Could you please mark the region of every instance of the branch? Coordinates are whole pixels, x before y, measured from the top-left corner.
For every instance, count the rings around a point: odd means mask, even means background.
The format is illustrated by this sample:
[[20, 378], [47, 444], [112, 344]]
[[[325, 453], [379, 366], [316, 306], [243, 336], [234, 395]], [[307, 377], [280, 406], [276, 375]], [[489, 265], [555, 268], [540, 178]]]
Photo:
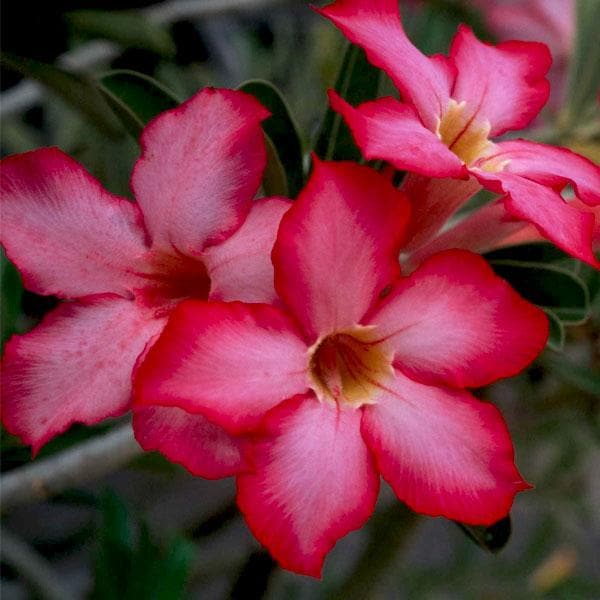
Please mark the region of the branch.
[[95, 479], [114, 471], [125, 465], [143, 452], [133, 437], [132, 424], [128, 423], [60, 453], [9, 472], [0, 478], [0, 508], [5, 511], [17, 506], [43, 500], [83, 482]]
[[26, 543], [2, 527], [1, 534], [0, 555], [3, 562], [14, 569], [30, 587], [36, 596], [44, 600], [75, 600], [76, 596], [67, 588], [63, 586], [62, 582], [49, 563]]
[[[292, 0], [172, 0], [140, 10], [141, 15], [158, 24], [168, 25], [177, 21], [213, 16], [230, 12], [262, 8], [291, 2]], [[80, 46], [58, 57], [57, 64], [62, 67], [77, 72], [83, 72], [101, 63], [110, 61], [118, 56], [122, 49], [117, 44], [104, 40], [95, 40]], [[43, 87], [36, 82], [24, 80], [0, 95], [0, 117], [4, 118], [12, 116], [31, 107], [43, 97]]]

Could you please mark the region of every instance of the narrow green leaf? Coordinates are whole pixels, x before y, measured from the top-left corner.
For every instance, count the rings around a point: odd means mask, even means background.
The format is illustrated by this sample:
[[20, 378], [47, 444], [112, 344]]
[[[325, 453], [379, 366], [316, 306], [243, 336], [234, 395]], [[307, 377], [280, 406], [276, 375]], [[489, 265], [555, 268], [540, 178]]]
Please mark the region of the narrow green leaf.
[[511, 521], [510, 515], [488, 527], [467, 525], [457, 522], [456, 523], [466, 535], [484, 549], [492, 553], [497, 553], [505, 546], [509, 539], [511, 534]]
[[548, 317], [549, 325], [549, 336], [547, 346], [554, 351], [560, 352], [564, 349], [565, 339], [565, 327], [563, 323], [553, 311], [546, 308], [544, 311]]
[[267, 162], [263, 176], [262, 182], [264, 193], [268, 196], [287, 196], [289, 191], [288, 184], [285, 171], [271, 138], [265, 134], [265, 141], [267, 157]]
[[489, 262], [496, 273], [508, 281], [525, 298], [544, 309], [548, 309], [562, 321], [566, 323], [575, 324], [582, 323], [589, 317], [590, 311], [589, 293], [584, 281], [577, 275], [569, 270], [551, 263], [540, 263], [509, 260], [493, 260]]
[[285, 100], [277, 88], [268, 82], [260, 80], [251, 80], [240, 85], [238, 89], [252, 95], [271, 112], [271, 116], [263, 122], [263, 128], [272, 143], [272, 153], [274, 152], [284, 172], [287, 183], [287, 195], [293, 198], [297, 196], [304, 183], [303, 160], [303, 152], [298, 129]]
[[3, 53], [0, 63], [5, 67], [39, 82], [61, 98], [69, 105], [85, 116], [104, 134], [115, 139], [122, 136], [122, 130], [110, 109], [93, 81], [82, 75], [76, 75], [53, 65], [40, 62], [32, 59], [16, 57]]
[[581, 121], [582, 116], [597, 106], [597, 96], [600, 85], [600, 45], [598, 41], [598, 28], [600, 21], [600, 2], [596, 0], [577, 0], [577, 17], [576, 36], [573, 55], [570, 64], [567, 98], [567, 118], [569, 122]]
[[23, 288], [19, 274], [14, 265], [8, 260], [3, 251], [0, 254], [0, 290], [1, 294], [0, 317], [0, 325], [1, 337], [0, 341], [2, 345], [12, 334], [17, 332], [17, 320], [21, 313], [21, 300], [23, 292]]
[[600, 398], [600, 373], [589, 368], [576, 364], [562, 356], [547, 353], [543, 359], [543, 363], [551, 370], [553, 374], [566, 383], [576, 388], [593, 396]]
[[179, 101], [174, 94], [159, 82], [143, 74], [126, 70], [115, 70], [107, 73], [98, 78], [97, 83], [99, 89], [108, 104], [128, 132], [138, 141], [142, 130], [149, 121], [160, 113], [178, 106]]
[[[351, 44], [346, 49], [334, 89], [353, 106], [377, 97], [381, 76], [381, 72], [369, 63], [363, 50]], [[314, 149], [317, 155], [324, 160], [361, 160], [361, 154], [354, 141], [351, 133], [341, 116], [330, 108], [326, 111]]]
[[112, 11], [90, 10], [78, 10], [66, 14], [66, 18], [74, 32], [93, 38], [101, 38], [113, 41], [126, 48], [133, 47], [144, 49], [171, 59], [175, 54], [176, 49], [172, 37], [166, 28], [151, 21], [142, 13], [134, 10]]

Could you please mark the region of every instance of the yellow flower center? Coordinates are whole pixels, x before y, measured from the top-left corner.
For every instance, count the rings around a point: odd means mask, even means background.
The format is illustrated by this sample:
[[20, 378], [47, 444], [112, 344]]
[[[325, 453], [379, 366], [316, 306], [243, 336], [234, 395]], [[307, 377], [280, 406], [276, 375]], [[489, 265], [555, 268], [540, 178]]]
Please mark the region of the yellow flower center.
[[459, 103], [451, 98], [445, 113], [439, 122], [436, 133], [443, 143], [466, 165], [470, 165], [478, 159], [484, 157], [486, 153], [493, 148], [493, 144], [488, 138], [490, 130], [490, 125], [488, 121], [476, 121], [473, 115], [468, 112], [465, 100]]
[[393, 374], [392, 361], [393, 354], [382, 341], [378, 340], [373, 326], [358, 326], [335, 333], [320, 339], [309, 349], [309, 376], [312, 388], [320, 400], [355, 407], [376, 402], [376, 396], [385, 380]]

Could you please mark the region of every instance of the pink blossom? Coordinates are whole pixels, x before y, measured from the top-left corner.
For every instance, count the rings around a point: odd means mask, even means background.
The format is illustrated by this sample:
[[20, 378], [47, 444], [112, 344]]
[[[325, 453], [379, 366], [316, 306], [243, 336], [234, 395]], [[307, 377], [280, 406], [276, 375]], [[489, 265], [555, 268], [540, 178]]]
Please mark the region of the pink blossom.
[[[30, 332], [8, 341], [3, 360], [2, 423], [37, 452], [41, 446], [76, 422], [90, 424], [125, 413], [131, 405], [131, 371], [140, 354], [163, 328], [170, 312], [184, 298], [271, 302], [275, 297], [270, 252], [281, 217], [290, 204], [275, 197], [254, 202], [267, 157], [260, 123], [269, 113], [249, 95], [226, 90], [205, 89], [176, 109], [164, 113], [150, 123], [142, 134], [142, 153], [131, 178], [136, 204], [108, 192], [77, 162], [53, 147], [3, 159], [1, 179], [2, 242], [10, 259], [19, 267], [25, 286], [38, 294], [58, 296], [63, 302]], [[195, 472], [209, 476], [231, 475], [241, 463], [237, 442], [198, 415], [180, 419], [178, 409], [152, 411], [138, 416], [140, 442], [146, 448], [160, 448], [170, 457], [169, 435], [198, 439]], [[152, 435], [157, 427], [164, 429], [159, 441]], [[203, 470], [201, 452], [205, 453], [206, 462]]]
[[[344, 117], [365, 157], [369, 159], [384, 159], [397, 168], [430, 178], [472, 179], [475, 183], [501, 195], [507, 213], [518, 219], [532, 223], [542, 235], [573, 256], [598, 268], [598, 263], [592, 251], [592, 239], [595, 226], [594, 215], [563, 199], [560, 192], [568, 183], [574, 187], [577, 198], [590, 208], [600, 204], [600, 167], [569, 150], [523, 140], [493, 142], [492, 138], [527, 126], [547, 101], [550, 87], [545, 77], [552, 61], [548, 49], [541, 43], [509, 41], [493, 46], [480, 42], [467, 27], [459, 27], [448, 56], [424, 56], [407, 38], [402, 28], [396, 0], [339, 0], [319, 12], [336, 24], [351, 41], [364, 48], [371, 62], [386, 71], [397, 87], [402, 99], [384, 98], [353, 107], [331, 90], [330, 103]], [[426, 225], [434, 233], [463, 201], [455, 188], [451, 201], [443, 204], [435, 194], [426, 194], [415, 210], [415, 218], [427, 221], [415, 227], [420, 233]], [[432, 197], [436, 203], [432, 206], [427, 203]]]
[[[173, 312], [163, 332], [135, 373], [134, 407], [175, 407], [207, 418], [233, 436], [248, 436], [243, 448], [247, 464], [238, 476], [238, 503], [253, 533], [285, 568], [318, 577], [326, 554], [340, 537], [362, 525], [373, 511], [382, 474], [401, 500], [417, 511], [474, 524], [490, 524], [507, 515], [516, 493], [528, 487], [516, 470], [509, 433], [499, 411], [489, 403], [478, 400], [466, 390], [515, 374], [529, 364], [545, 345], [549, 327], [543, 312], [521, 298], [479, 255], [453, 249], [428, 258], [411, 276], [401, 278], [397, 257], [406, 232], [410, 204], [385, 177], [366, 167], [345, 163], [316, 163], [309, 182], [281, 223], [272, 254], [278, 305], [191, 300], [181, 303]], [[186, 439], [178, 443], [182, 454], [195, 450]]]

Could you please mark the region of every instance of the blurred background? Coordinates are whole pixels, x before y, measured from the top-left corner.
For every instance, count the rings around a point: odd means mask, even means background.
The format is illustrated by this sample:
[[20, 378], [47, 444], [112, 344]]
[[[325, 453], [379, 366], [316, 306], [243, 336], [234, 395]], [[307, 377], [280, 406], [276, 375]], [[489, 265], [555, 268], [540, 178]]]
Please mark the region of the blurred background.
[[[558, 320], [555, 342], [526, 373], [477, 392], [500, 407], [512, 432], [520, 471], [536, 488], [517, 497], [511, 516], [513, 530], [505, 546], [510, 525], [504, 521], [496, 530], [464, 532], [452, 522], [415, 516], [402, 507], [384, 485], [376, 514], [365, 527], [341, 540], [327, 559], [322, 582], [280, 570], [249, 533], [234, 503], [234, 481], [202, 481], [154, 454], [142, 455], [127, 445], [111, 472], [89, 482], [75, 473], [73, 484], [44, 502], [25, 497], [2, 507], [1, 590], [5, 600], [71, 598], [251, 598], [286, 599], [351, 598], [480, 599], [533, 598], [593, 600], [600, 597], [600, 317], [598, 288], [592, 285], [575, 317]], [[55, 144], [79, 160], [113, 192], [129, 196], [128, 178], [139, 148], [94, 89], [94, 82], [109, 70], [135, 70], [155, 79], [181, 101], [206, 85], [236, 87], [250, 79], [268, 79], [282, 91], [296, 120], [305, 152], [312, 149], [327, 107], [325, 90], [334, 84], [347, 47], [340, 33], [300, 0], [172, 0], [155, 3], [143, 2], [65, 0], [42, 3], [7, 1], [2, 3], [1, 151], [3, 156]], [[428, 53], [446, 51], [457, 23], [467, 21], [485, 40], [534, 39], [548, 43], [554, 56], [552, 101], [526, 134], [530, 138], [568, 146], [599, 161], [600, 129], [596, 103], [600, 65], [597, 36], [582, 35], [599, 0], [475, 0], [403, 1], [404, 21], [412, 40]], [[57, 301], [24, 291], [14, 267], [2, 256], [2, 340], [31, 328]], [[58, 456], [127, 425], [109, 422], [94, 428], [75, 427], [43, 448], [35, 461]], [[30, 450], [2, 430], [2, 476], [30, 464]], [[577, 279], [582, 268], [574, 260], [553, 257]]]

